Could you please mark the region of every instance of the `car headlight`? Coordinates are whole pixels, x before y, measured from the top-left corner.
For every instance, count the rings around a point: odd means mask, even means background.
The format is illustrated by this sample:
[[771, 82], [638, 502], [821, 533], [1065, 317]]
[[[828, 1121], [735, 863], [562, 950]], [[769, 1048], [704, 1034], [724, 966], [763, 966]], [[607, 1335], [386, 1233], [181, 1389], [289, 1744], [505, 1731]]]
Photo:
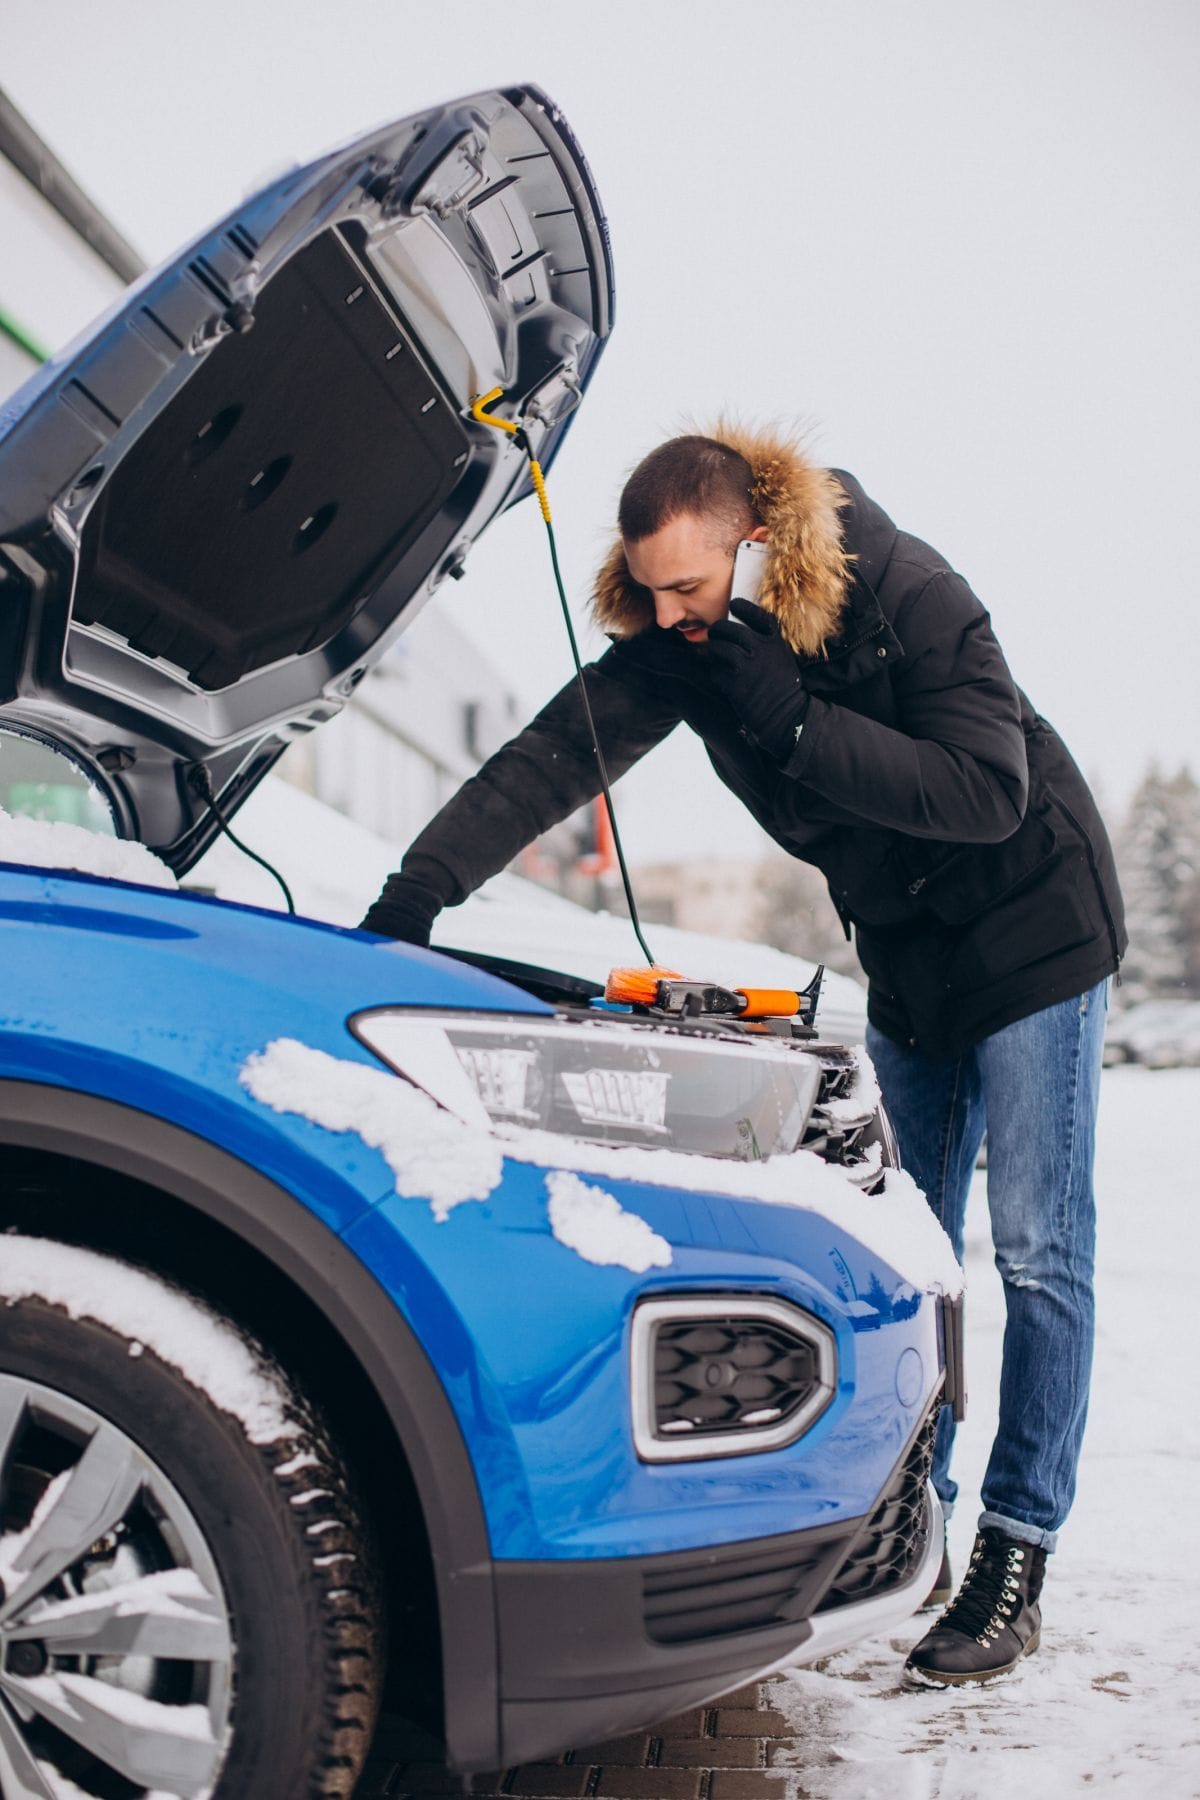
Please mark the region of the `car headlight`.
[[819, 1062], [777, 1040], [715, 1038], [603, 1021], [574, 1023], [558, 1019], [425, 1014], [385, 1009], [357, 1014], [350, 1022], [353, 1032], [382, 1060], [457, 1115], [480, 1126], [524, 1127], [610, 1144], [654, 1145], [700, 1155], [752, 1161], [799, 1148], [821, 1082]]

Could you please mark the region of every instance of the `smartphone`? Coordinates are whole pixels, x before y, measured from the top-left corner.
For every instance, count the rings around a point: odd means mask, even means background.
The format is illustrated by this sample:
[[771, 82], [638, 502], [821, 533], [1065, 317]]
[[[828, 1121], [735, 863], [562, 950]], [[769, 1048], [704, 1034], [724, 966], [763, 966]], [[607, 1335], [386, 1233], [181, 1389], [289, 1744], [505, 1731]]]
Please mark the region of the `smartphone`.
[[731, 599], [743, 599], [758, 604], [764, 575], [767, 547], [764, 542], [748, 539], [740, 541], [735, 555], [731, 595]]

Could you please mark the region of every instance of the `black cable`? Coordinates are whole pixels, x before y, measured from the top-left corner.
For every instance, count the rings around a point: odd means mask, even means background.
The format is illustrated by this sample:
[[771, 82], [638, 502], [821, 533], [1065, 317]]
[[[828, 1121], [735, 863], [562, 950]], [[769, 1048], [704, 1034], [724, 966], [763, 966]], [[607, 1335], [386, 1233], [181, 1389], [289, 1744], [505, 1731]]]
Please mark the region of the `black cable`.
[[586, 719], [595, 750], [603, 797], [609, 820], [633, 930], [648, 964], [655, 965], [655, 960], [642, 933], [635, 900], [618, 828], [605, 761], [594, 721], [558, 559], [554, 528], [549, 518], [544, 518], [548, 536], [555, 580], [565, 622]]
[[193, 791], [203, 798], [211, 811], [220, 829], [241, 852], [269, 872], [278, 883], [283, 893], [289, 915], [295, 916], [296, 910], [292, 895], [282, 875], [263, 857], [251, 849], [234, 834], [216, 800], [209, 770], [204, 764], [196, 764], [189, 773], [188, 782]]

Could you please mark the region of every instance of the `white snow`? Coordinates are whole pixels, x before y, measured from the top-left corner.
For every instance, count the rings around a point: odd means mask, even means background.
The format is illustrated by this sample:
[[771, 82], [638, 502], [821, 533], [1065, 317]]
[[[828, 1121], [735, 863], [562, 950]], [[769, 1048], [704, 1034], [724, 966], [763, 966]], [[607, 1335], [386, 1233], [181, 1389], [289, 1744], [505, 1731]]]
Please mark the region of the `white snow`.
[[176, 877], [159, 858], [142, 844], [104, 836], [75, 825], [43, 821], [10, 814], [0, 807], [0, 862], [50, 869], [72, 870], [158, 888], [176, 888]]
[[845, 1098], [826, 1102], [821, 1109], [822, 1115], [834, 1123], [850, 1124], [866, 1115], [873, 1115], [880, 1102], [881, 1094], [874, 1066], [864, 1044], [858, 1044], [853, 1047], [857, 1065], [849, 1094]]
[[83, 1717], [72, 1703], [72, 1696], [94, 1709], [137, 1730], [159, 1733], [206, 1743], [213, 1743], [211, 1721], [206, 1707], [200, 1704], [169, 1705], [89, 1676], [65, 1672], [23, 1679], [20, 1688], [49, 1708], [59, 1709], [69, 1717]]
[[9, 1588], [23, 1549], [38, 1533], [57, 1504], [70, 1479], [71, 1470], [64, 1470], [50, 1480], [42, 1494], [26, 1526], [18, 1530], [0, 1536], [0, 1588]]
[[909, 1175], [889, 1170], [880, 1194], [866, 1196], [832, 1165], [808, 1151], [745, 1163], [666, 1150], [596, 1144], [547, 1132], [504, 1125], [486, 1133], [460, 1121], [400, 1077], [281, 1038], [247, 1060], [239, 1077], [249, 1092], [275, 1110], [307, 1118], [333, 1131], [355, 1131], [386, 1157], [402, 1196], [429, 1199], [439, 1220], [463, 1200], [485, 1198], [500, 1184], [503, 1156], [545, 1168], [796, 1206], [834, 1221], [874, 1251], [916, 1288], [957, 1294], [963, 1277], [945, 1236]]
[[963, 1276], [948, 1241], [912, 1178], [903, 1171], [889, 1170], [879, 1195], [865, 1195], [834, 1166], [806, 1150], [753, 1162], [742, 1162], [657, 1149], [596, 1144], [538, 1131], [520, 1131], [506, 1126], [500, 1133], [506, 1156], [544, 1166], [552, 1164], [581, 1173], [797, 1207], [841, 1226], [891, 1265], [898, 1275], [918, 1289], [956, 1294], [962, 1290]]
[[623, 1208], [614, 1196], [566, 1171], [558, 1170], [546, 1175], [551, 1226], [554, 1237], [590, 1263], [622, 1267], [639, 1274], [652, 1267], [668, 1267], [672, 1260], [670, 1245], [641, 1218]]
[[250, 1440], [259, 1445], [297, 1435], [288, 1418], [286, 1393], [246, 1340], [194, 1298], [141, 1271], [93, 1251], [46, 1240], [5, 1233], [0, 1236], [0, 1301], [11, 1303], [35, 1296], [64, 1309], [73, 1319], [89, 1318], [124, 1336], [136, 1320], [140, 1342], [206, 1394], [218, 1408], [240, 1419]]
[[452, 1207], [464, 1201], [485, 1199], [500, 1182], [503, 1166], [499, 1147], [491, 1136], [470, 1130], [419, 1089], [395, 1075], [325, 1053], [291, 1039], [278, 1039], [246, 1061], [238, 1078], [250, 1094], [278, 1112], [301, 1115], [333, 1132], [353, 1131], [383, 1155], [393, 1173], [398, 1195], [429, 1200], [438, 1219], [444, 1221]]
[[275, 1466], [275, 1475], [281, 1478], [297, 1472], [304, 1468], [319, 1466], [319, 1458], [310, 1451], [302, 1451], [290, 1459]]
[[[874, 1639], [767, 1688], [768, 1704], [787, 1713], [797, 1740], [779, 1751], [780, 1800], [978, 1800], [1011, 1793], [1032, 1800], [1111, 1792], [1139, 1800], [1185, 1800], [1200, 1793], [1200, 1655], [1194, 1512], [1200, 1484], [1200, 1409], [1196, 1402], [1195, 1286], [1200, 1262], [1200, 1222], [1191, 1131], [1200, 1112], [1200, 1073], [1120, 1068], [1104, 1075], [1098, 1149], [1098, 1331], [1091, 1408], [1075, 1507], [1047, 1569], [1041, 1650], [1005, 1680], [978, 1690], [925, 1691], [901, 1686], [902, 1658], [932, 1619], [921, 1615], [893, 1638]], [[949, 1535], [956, 1579], [964, 1569], [974, 1535], [979, 1489], [994, 1430], [1004, 1313], [1001, 1282], [993, 1267], [981, 1171], [968, 1212], [967, 1374], [971, 1404], [956, 1447], [955, 1474], [962, 1487]]]
[[129, 1580], [111, 1588], [70, 1596], [67, 1600], [41, 1603], [27, 1615], [30, 1620], [39, 1624], [59, 1618], [73, 1619], [88, 1612], [115, 1608], [116, 1617], [155, 1617], [193, 1620], [196, 1616], [195, 1608], [183, 1603], [189, 1600], [211, 1603], [212, 1598], [193, 1569], [173, 1568]]

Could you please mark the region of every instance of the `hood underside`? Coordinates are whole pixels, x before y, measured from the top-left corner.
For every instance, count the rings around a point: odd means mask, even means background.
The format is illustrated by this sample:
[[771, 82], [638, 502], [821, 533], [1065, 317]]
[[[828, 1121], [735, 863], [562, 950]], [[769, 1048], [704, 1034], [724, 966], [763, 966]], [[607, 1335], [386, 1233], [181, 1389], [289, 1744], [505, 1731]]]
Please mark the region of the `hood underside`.
[[527, 88], [479, 94], [382, 128], [279, 180], [129, 292], [86, 336], [45, 367], [0, 412], [0, 725], [63, 749], [106, 796], [121, 835], [139, 838], [181, 873], [202, 853], [217, 826], [203, 795], [209, 781], [225, 815], [232, 813], [293, 738], [332, 716], [497, 513], [529, 490], [526, 460], [510, 438], [471, 419], [471, 402], [494, 387], [505, 390], [497, 411], [523, 422], [532, 452], [548, 465], [612, 326], [612, 272], [605, 224], [583, 156], [547, 97]]

